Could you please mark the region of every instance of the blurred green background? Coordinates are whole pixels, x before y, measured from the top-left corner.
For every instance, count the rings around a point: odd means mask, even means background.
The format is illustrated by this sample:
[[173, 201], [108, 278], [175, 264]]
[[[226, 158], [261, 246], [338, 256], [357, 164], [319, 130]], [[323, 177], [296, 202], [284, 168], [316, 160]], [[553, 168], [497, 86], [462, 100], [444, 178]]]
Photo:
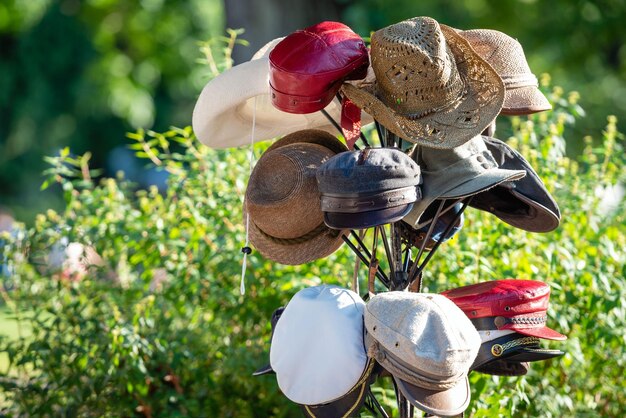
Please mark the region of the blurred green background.
[[147, 0], [135, 1], [99, 0], [3, 0], [0, 4], [0, 206], [8, 207], [18, 219], [31, 224], [35, 214], [48, 207], [60, 208], [62, 204], [57, 192], [40, 192], [43, 157], [69, 145], [74, 152], [93, 151], [93, 164], [111, 174], [123, 168], [129, 177], [143, 186], [163, 181], [155, 175], [145, 175], [124, 147], [124, 133], [140, 127], [160, 130], [189, 124], [195, 99], [209, 76], [207, 67], [196, 63], [202, 57], [196, 42], [223, 34], [226, 27], [247, 29], [242, 38], [250, 41], [250, 47], [237, 47], [233, 55], [237, 63], [247, 59], [267, 41], [323, 20], [341, 20], [362, 35], [409, 17], [426, 15], [457, 28], [490, 28], [503, 31], [519, 40], [523, 45], [531, 67], [536, 74], [551, 73], [554, 84], [582, 92], [582, 106], [590, 112], [568, 135], [568, 154], [577, 154], [582, 148], [582, 138], [604, 122], [607, 114], [617, 114], [623, 132], [626, 112], [626, 25], [626, 5], [624, 0], [512, 0], [420, 1], [398, 0], [391, 3], [381, 0], [326, 0], [311, 2], [307, 0], [185, 0]]

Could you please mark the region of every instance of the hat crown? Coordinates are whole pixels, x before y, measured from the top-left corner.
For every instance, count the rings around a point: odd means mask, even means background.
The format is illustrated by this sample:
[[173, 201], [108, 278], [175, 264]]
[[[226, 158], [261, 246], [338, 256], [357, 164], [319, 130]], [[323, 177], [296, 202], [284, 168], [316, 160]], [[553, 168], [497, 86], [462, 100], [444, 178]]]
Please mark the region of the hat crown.
[[463, 95], [464, 85], [457, 69], [456, 61], [447, 44], [438, 22], [429, 17], [417, 17], [383, 28], [373, 34], [371, 48], [372, 64], [379, 88], [378, 92], [389, 107], [400, 114], [411, 117], [422, 117], [438, 110], [455, 104]]
[[471, 318], [478, 318], [494, 316], [512, 316], [522, 314], [529, 314], [547, 311], [549, 304], [550, 287], [543, 282], [531, 280], [508, 279], [478, 283], [442, 292], [442, 294], [451, 300]]
[[363, 341], [363, 313], [365, 304], [359, 295], [349, 290], [329, 284], [302, 289], [289, 302], [276, 325], [270, 349], [270, 360], [272, 368], [276, 373], [279, 387], [289, 399], [300, 404], [315, 405], [332, 401], [346, 395], [358, 382], [367, 366], [367, 356]]
[[317, 173], [320, 193], [343, 194], [373, 193], [405, 187], [418, 185], [421, 181], [420, 168], [410, 157], [400, 150], [388, 148], [372, 148], [364, 150], [340, 153], [329, 159], [321, 166]]
[[483, 169], [497, 168], [496, 162], [480, 136], [477, 136], [457, 147], [443, 150], [437, 150], [432, 148], [420, 147], [417, 149], [418, 157], [418, 162], [424, 171], [438, 171], [449, 167], [461, 161], [475, 159], [478, 164], [482, 165]]
[[477, 54], [493, 67], [503, 80], [506, 89], [526, 86], [537, 86], [537, 79], [530, 69], [521, 44], [515, 39], [497, 30], [478, 29], [459, 32], [461, 36], [467, 40]]
[[317, 168], [328, 158], [334, 154], [331, 150], [320, 145], [307, 143], [294, 143], [272, 150], [264, 154], [257, 164], [251, 176], [246, 193], [246, 205], [252, 221], [266, 234], [276, 238], [291, 239], [305, 235], [313, 230], [323, 223], [323, 215], [319, 206], [320, 198], [315, 175]]

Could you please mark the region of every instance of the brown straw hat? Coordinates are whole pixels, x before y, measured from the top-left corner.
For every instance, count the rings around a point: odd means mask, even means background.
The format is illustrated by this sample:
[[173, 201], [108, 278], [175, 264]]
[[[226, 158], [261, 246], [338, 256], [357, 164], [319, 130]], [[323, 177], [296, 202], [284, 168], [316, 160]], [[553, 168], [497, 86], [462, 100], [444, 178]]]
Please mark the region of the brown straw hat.
[[483, 29], [477, 29], [457, 32], [469, 42], [472, 47], [484, 60], [490, 64], [503, 80], [505, 88], [505, 99], [501, 113], [507, 115], [524, 115], [549, 110], [553, 107], [538, 88], [538, 81], [535, 75], [531, 72], [521, 45], [517, 40], [499, 31]]
[[283, 264], [294, 265], [303, 264], [330, 255], [342, 245], [341, 231], [329, 229], [324, 223], [316, 177], [316, 170], [327, 159], [347, 149], [339, 140], [330, 134], [319, 130], [303, 130], [288, 135], [275, 143], [261, 156], [251, 175], [246, 192], [244, 206], [250, 217], [248, 226], [250, 241], [262, 255], [269, 259]]
[[343, 91], [353, 102], [392, 132], [405, 140], [433, 148], [454, 148], [481, 133], [499, 113], [504, 99], [504, 86], [499, 76], [471, 47], [464, 39], [453, 30], [428, 17], [416, 17], [384, 28], [374, 33], [371, 38], [371, 63], [376, 76], [375, 83], [358, 87], [349, 83], [344, 84]]

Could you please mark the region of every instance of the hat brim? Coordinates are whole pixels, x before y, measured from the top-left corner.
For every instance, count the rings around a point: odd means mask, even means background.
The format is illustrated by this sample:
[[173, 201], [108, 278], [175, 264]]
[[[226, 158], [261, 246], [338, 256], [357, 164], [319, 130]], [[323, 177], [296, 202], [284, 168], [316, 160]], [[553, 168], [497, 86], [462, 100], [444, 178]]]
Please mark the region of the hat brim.
[[373, 211], [354, 213], [324, 212], [324, 221], [327, 226], [334, 229], [363, 229], [395, 222], [401, 219], [410, 212], [414, 204], [410, 204]]
[[497, 329], [504, 330], [513, 330], [518, 333], [523, 335], [532, 336], [545, 339], [562, 341], [567, 339], [567, 337], [550, 328], [546, 327], [528, 328], [521, 328], [515, 324], [507, 324]]
[[440, 391], [430, 390], [416, 386], [394, 376], [394, 379], [398, 388], [411, 404], [417, 408], [432, 415], [445, 416], [454, 416], [463, 413], [468, 406], [471, 398], [469, 383], [467, 376], [459, 380], [455, 385], [448, 389]]
[[510, 89], [505, 89], [505, 97], [503, 106], [499, 114], [512, 116], [519, 115], [527, 115], [544, 111], [551, 110], [552, 108], [551, 104], [539, 89], [535, 86], [526, 86]]
[[[395, 112], [379, 98], [376, 84], [361, 84], [360, 88], [346, 82], [341, 89], [346, 96], [373, 118], [402, 139], [432, 148], [449, 149], [461, 145], [482, 132], [497, 116], [501, 109], [504, 98], [504, 84], [496, 71], [472, 49], [469, 43], [451, 28], [440, 24], [440, 28], [455, 59], [457, 68], [465, 86], [464, 97], [458, 105], [446, 108], [417, 119], [407, 117]], [[468, 113], [474, 115], [476, 119], [466, 121]], [[457, 120], [451, 124], [449, 120]]]
[[257, 376], [269, 374], [275, 374], [275, 371], [272, 369], [271, 364], [268, 364], [258, 369], [252, 373], [253, 376]]
[[373, 371], [376, 363], [370, 359], [360, 383], [353, 388], [349, 393], [339, 399], [328, 403], [316, 405], [300, 405], [302, 411], [306, 417], [315, 418], [325, 418], [348, 417], [357, 416], [364, 403], [367, 393], [367, 388], [371, 383]]
[[319, 234], [309, 239], [301, 241], [295, 240], [291, 241], [282, 239], [276, 239], [268, 236], [260, 230], [254, 222], [250, 219], [248, 231], [250, 241], [259, 252], [266, 258], [279, 263], [287, 265], [301, 265], [328, 256], [336, 251], [343, 243], [342, 235], [347, 232], [328, 228]]
[[[492, 188], [504, 182], [518, 180], [525, 176], [526, 172], [522, 170], [507, 170], [496, 168], [492, 168], [462, 183], [448, 189], [439, 191], [429, 190], [427, 175], [425, 175], [424, 182], [422, 186], [422, 199], [414, 204], [412, 211], [402, 219], [407, 223], [411, 225], [422, 225], [426, 223], [420, 219], [427, 208], [437, 199], [460, 199], [471, 196]], [[421, 226], [414, 226], [415, 229]]]
[[484, 364], [473, 371], [491, 375], [504, 376], [519, 376], [526, 375], [529, 369], [529, 364], [525, 362], [518, 362], [510, 361], [507, 359], [499, 359]]
[[521, 154], [499, 139], [482, 136], [485, 144], [496, 160], [499, 166], [508, 169], [522, 169], [526, 171], [525, 177], [511, 184], [505, 183], [477, 195], [471, 202], [469, 206], [491, 213], [503, 221], [515, 227], [531, 232], [549, 232], [557, 228], [560, 222], [560, 212], [558, 206], [537, 174]]
[[562, 356], [566, 353], [560, 350], [528, 347], [522, 347], [507, 358], [508, 361], [515, 362], [531, 362], [542, 361]]
[[[321, 111], [307, 114], [292, 114], [281, 111], [274, 107], [271, 101], [269, 82], [269, 51], [283, 38], [279, 38], [272, 41], [255, 54], [252, 60], [230, 68], [209, 81], [202, 90], [193, 110], [192, 125], [197, 138], [204, 144], [212, 148], [219, 149], [235, 147], [250, 144], [253, 133], [253, 142], [259, 142], [279, 137], [303, 129], [319, 129], [332, 134], [340, 133], [337, 129], [324, 115]], [[341, 104], [335, 99], [325, 107], [326, 112], [339, 124], [341, 114]], [[362, 126], [372, 123], [373, 119], [368, 115], [362, 115]], [[252, 131], [254, 121], [254, 133]]]

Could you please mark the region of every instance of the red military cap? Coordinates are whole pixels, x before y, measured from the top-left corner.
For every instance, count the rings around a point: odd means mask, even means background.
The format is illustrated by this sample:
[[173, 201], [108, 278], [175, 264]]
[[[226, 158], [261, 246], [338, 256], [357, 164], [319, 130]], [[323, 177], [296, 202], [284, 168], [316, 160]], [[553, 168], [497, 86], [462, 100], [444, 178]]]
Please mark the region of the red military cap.
[[288, 35], [274, 47], [269, 56], [270, 66], [270, 85], [272, 102], [275, 107], [288, 113], [305, 114], [321, 110], [330, 103], [344, 81], [362, 79], [366, 76], [369, 63], [368, 51], [362, 38], [347, 26], [338, 22], [326, 21]]
[[546, 326], [550, 290], [549, 286], [542, 282], [530, 280], [507, 279], [479, 283], [445, 291], [441, 293], [454, 302], [472, 321], [477, 330], [513, 330], [521, 334], [554, 340], [565, 340], [567, 337], [551, 329]]

